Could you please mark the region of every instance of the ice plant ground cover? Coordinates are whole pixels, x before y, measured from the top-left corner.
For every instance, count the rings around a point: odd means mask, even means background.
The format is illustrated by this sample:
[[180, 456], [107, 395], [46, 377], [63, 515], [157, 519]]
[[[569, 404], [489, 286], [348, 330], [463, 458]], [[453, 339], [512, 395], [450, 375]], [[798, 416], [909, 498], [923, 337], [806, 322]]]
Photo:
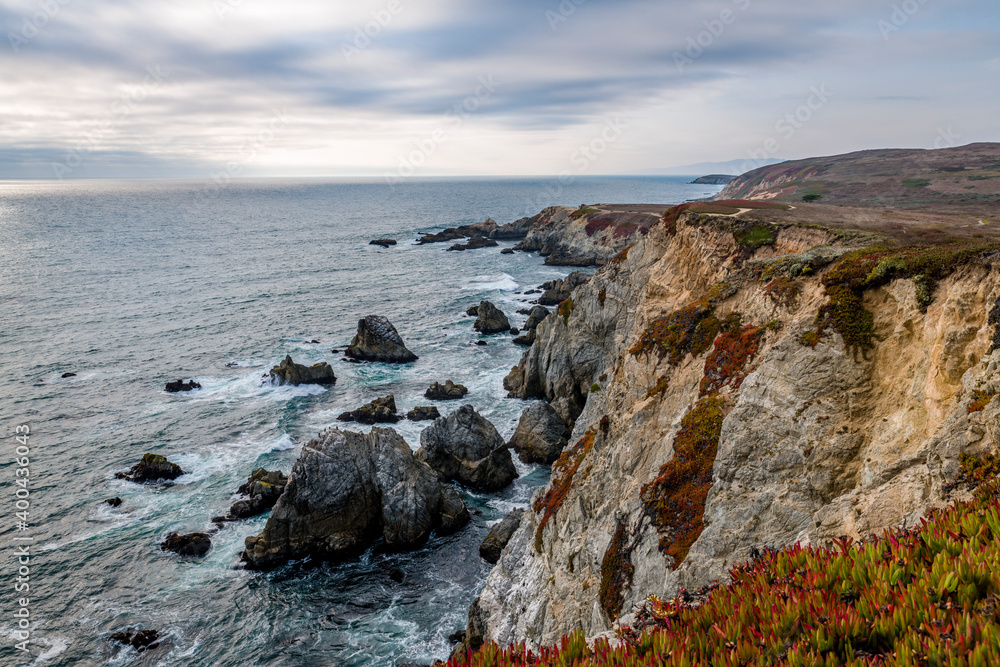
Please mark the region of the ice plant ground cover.
[[519, 647], [484, 646], [479, 652], [450, 662], [449, 667], [652, 665], [688, 666], [799, 665], [1000, 665], [1000, 456], [964, 457], [962, 474], [953, 486], [973, 491], [972, 499], [935, 511], [910, 530], [890, 530], [859, 543], [843, 538], [830, 548], [794, 546], [778, 551], [766, 549], [750, 561], [732, 570], [730, 582], [700, 591], [705, 601], [696, 607], [687, 591], [670, 602], [651, 597], [639, 615], [647, 628], [641, 633], [626, 627], [615, 647], [600, 639], [591, 648], [580, 633], [563, 638], [559, 646], [531, 652]]

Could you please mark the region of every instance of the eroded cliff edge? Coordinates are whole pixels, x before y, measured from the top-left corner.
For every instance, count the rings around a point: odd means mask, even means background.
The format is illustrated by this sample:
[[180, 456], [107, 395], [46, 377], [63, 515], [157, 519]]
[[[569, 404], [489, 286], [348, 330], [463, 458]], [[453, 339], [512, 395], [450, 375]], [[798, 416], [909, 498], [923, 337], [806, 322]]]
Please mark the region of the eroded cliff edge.
[[729, 568], [748, 559], [753, 548], [827, 542], [842, 535], [856, 537], [914, 521], [943, 500], [943, 485], [955, 477], [960, 454], [995, 451], [1000, 443], [1000, 401], [985, 401], [983, 410], [970, 410], [975, 401], [997, 393], [1000, 352], [994, 349], [1000, 323], [1000, 260], [994, 247], [874, 251], [884, 241], [826, 229], [687, 213], [663, 221], [608, 263], [537, 329], [538, 339], [506, 381], [514, 396], [546, 399], [576, 423], [571, 444], [500, 558], [471, 614], [489, 641], [547, 646], [578, 627], [591, 636], [611, 630], [616, 620], [652, 594], [666, 598], [726, 576]]

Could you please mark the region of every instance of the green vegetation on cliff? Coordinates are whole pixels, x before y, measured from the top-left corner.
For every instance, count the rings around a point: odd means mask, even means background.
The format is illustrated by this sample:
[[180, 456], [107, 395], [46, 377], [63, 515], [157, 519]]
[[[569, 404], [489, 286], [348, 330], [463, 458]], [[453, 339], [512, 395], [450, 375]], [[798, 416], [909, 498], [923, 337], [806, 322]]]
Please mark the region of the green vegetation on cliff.
[[933, 513], [911, 530], [888, 531], [859, 543], [841, 537], [832, 548], [793, 546], [780, 551], [756, 551], [754, 559], [732, 570], [730, 583], [705, 587], [694, 596], [684, 591], [671, 602], [650, 598], [641, 616], [646, 631], [624, 629], [615, 648], [602, 638], [590, 647], [580, 632], [564, 638], [559, 645], [533, 653], [521, 647], [484, 646], [478, 653], [451, 661], [449, 667], [606, 666], [761, 666], [774, 665], [923, 666], [968, 665], [979, 667], [1000, 664], [1000, 492], [996, 478], [1000, 463], [995, 455], [978, 458], [964, 456], [962, 473], [955, 485], [973, 490], [973, 499]]

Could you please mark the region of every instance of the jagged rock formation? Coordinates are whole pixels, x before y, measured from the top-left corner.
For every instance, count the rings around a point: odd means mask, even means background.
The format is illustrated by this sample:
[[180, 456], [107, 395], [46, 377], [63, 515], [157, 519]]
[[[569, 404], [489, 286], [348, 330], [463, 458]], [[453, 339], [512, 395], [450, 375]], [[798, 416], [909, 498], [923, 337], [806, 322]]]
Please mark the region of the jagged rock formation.
[[585, 206], [575, 210], [564, 207], [551, 207], [544, 210], [536, 218], [524, 240], [515, 247], [519, 250], [537, 251], [546, 258], [546, 264], [566, 266], [602, 266], [626, 247], [647, 234], [663, 213], [663, 207], [639, 205], [603, 205]]
[[240, 486], [237, 493], [248, 497], [236, 502], [232, 505], [227, 515], [214, 518], [215, 523], [240, 520], [261, 514], [273, 508], [287, 485], [288, 477], [279, 471], [269, 471], [263, 468], [258, 468], [252, 472], [246, 483]]
[[477, 319], [474, 325], [474, 329], [483, 334], [494, 334], [508, 332], [511, 328], [510, 322], [506, 315], [502, 311], [489, 301], [482, 301], [477, 308]]
[[379, 423], [398, 423], [401, 419], [397, 412], [394, 396], [391, 394], [375, 400], [353, 411], [342, 413], [337, 419], [344, 422], [356, 422], [368, 425]]
[[147, 452], [139, 463], [132, 467], [129, 471], [116, 473], [115, 477], [138, 483], [144, 483], [162, 480], [173, 480], [186, 473], [179, 466], [169, 461], [165, 457]]
[[543, 306], [534, 306], [529, 312], [528, 318], [522, 330], [523, 334], [513, 340], [514, 343], [522, 346], [529, 347], [535, 342], [536, 336], [536, 330], [539, 324], [552, 313]]
[[469, 390], [464, 385], [456, 384], [451, 380], [447, 380], [442, 386], [440, 383], [435, 382], [429, 387], [425, 393], [426, 398], [437, 401], [458, 400], [463, 398], [467, 395]]
[[321, 362], [309, 367], [296, 363], [287, 354], [285, 359], [279, 364], [273, 367], [269, 373], [271, 381], [281, 385], [332, 385], [336, 383], [336, 378], [333, 370], [329, 363]]
[[500, 490], [508, 486], [518, 475], [505, 442], [491, 423], [476, 412], [472, 405], [465, 405], [447, 417], [438, 420], [422, 432], [420, 438], [421, 446], [416, 455], [417, 459], [426, 463], [446, 481], [455, 480], [475, 490], [490, 492]]
[[517, 429], [507, 445], [517, 453], [520, 460], [526, 463], [537, 463], [550, 464], [557, 460], [568, 442], [570, 431], [564, 419], [547, 402], [539, 401], [524, 410], [520, 418]]
[[416, 241], [417, 245], [446, 242], [466, 238], [492, 238], [499, 230], [505, 229], [512, 233], [516, 228], [509, 225], [501, 227], [491, 218], [487, 218], [483, 222], [451, 228], [447, 228], [441, 232], [426, 234]]
[[418, 360], [417, 356], [407, 349], [402, 339], [395, 328], [386, 317], [379, 316], [368, 316], [359, 321], [357, 333], [345, 353], [346, 356], [358, 360], [391, 363], [408, 363]]
[[573, 291], [578, 287], [586, 283], [590, 279], [590, 275], [582, 271], [575, 271], [565, 278], [546, 283], [541, 287], [545, 290], [537, 302], [543, 306], [556, 306], [570, 298]]
[[524, 239], [528, 234], [537, 221], [537, 217], [525, 217], [513, 222], [501, 226], [489, 233], [489, 238], [497, 240], [515, 240]]
[[689, 214], [667, 219], [573, 293], [572, 306], [539, 324], [535, 343], [504, 382], [514, 397], [546, 399], [576, 426], [549, 485], [537, 493], [470, 613], [486, 638], [502, 644], [550, 645], [578, 627], [591, 636], [610, 631], [616, 619], [653, 593], [665, 598], [727, 576], [728, 569], [748, 559], [752, 549], [802, 543], [827, 544], [842, 535], [859, 538], [889, 526], [910, 525], [943, 500], [943, 485], [955, 478], [961, 454], [998, 450], [1000, 438], [1000, 351], [990, 349], [997, 332], [989, 317], [1000, 293], [1000, 255], [996, 246], [867, 251], [857, 249], [891, 241], [787, 223], [767, 224], [755, 213], [733, 217]]
[[482, 558], [493, 565], [497, 563], [503, 550], [520, 524], [525, 511], [519, 509], [511, 512], [502, 520], [492, 527], [487, 536], [480, 545], [479, 551]]
[[420, 545], [434, 529], [448, 534], [468, 522], [468, 513], [460, 496], [450, 486], [442, 484], [433, 470], [415, 458], [407, 443], [394, 430], [375, 428], [367, 435], [330, 429], [308, 443], [293, 467], [289, 481], [260, 535], [247, 538], [243, 557], [250, 567], [265, 569], [307, 556], [332, 560], [343, 559], [363, 551], [381, 534], [388, 548], [405, 549]]

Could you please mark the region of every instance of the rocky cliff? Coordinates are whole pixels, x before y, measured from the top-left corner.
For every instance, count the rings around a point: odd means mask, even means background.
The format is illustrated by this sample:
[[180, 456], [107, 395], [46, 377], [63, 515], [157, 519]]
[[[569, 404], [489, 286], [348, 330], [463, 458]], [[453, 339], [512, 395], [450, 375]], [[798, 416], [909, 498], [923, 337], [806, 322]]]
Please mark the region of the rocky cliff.
[[574, 209], [563, 207], [549, 207], [536, 216], [525, 239], [515, 247], [527, 251], [539, 251], [546, 259], [546, 264], [568, 266], [603, 266], [625, 247], [647, 234], [663, 214], [663, 207], [652, 205], [628, 205], [597, 204]]
[[[800, 543], [827, 544], [839, 536], [861, 537], [890, 526], [910, 525], [945, 499], [943, 487], [956, 476], [960, 454], [994, 451], [1000, 446], [1000, 402], [991, 399], [1000, 389], [1000, 254], [995, 244], [906, 247], [893, 240], [809, 226], [686, 212], [655, 224], [614, 257], [537, 328], [537, 339], [505, 382], [513, 397], [546, 399], [575, 426], [569, 446], [553, 467], [551, 482], [537, 494], [470, 612], [470, 626], [500, 644], [550, 645], [579, 627], [590, 637], [606, 632], [651, 594], [665, 598], [725, 577], [731, 567], [750, 558], [751, 549]], [[553, 220], [565, 212], [548, 208]]]

